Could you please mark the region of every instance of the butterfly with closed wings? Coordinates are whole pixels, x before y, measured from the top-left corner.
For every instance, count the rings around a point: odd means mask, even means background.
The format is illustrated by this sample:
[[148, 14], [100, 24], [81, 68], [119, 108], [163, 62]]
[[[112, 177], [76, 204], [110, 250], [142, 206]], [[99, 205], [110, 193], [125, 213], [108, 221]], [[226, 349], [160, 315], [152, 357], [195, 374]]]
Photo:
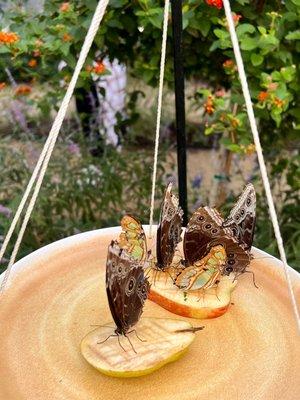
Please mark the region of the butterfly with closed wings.
[[109, 306], [113, 318], [116, 325], [115, 334], [109, 336], [118, 336], [120, 346], [125, 350], [121, 344], [119, 339], [119, 335], [124, 335], [128, 340], [133, 350], [135, 351], [127, 335], [132, 327], [138, 322], [142, 313], [144, 304], [147, 298], [150, 289], [150, 285], [144, 274], [144, 267], [143, 262], [138, 261], [125, 250], [120, 247], [117, 241], [112, 241], [108, 248], [108, 252], [106, 266], [106, 289]]
[[[184, 268], [177, 276], [174, 283], [181, 289], [188, 290], [204, 289], [212, 286], [219, 281], [220, 276], [234, 273], [235, 277], [245, 272], [251, 260], [250, 250], [252, 245], [255, 223], [255, 205], [256, 201], [255, 190], [252, 184], [248, 184], [245, 188], [229, 215], [225, 220], [216, 209], [208, 207], [199, 207], [192, 216], [185, 231], [183, 243], [184, 259]], [[221, 255], [217, 261], [215, 256], [216, 252]]]

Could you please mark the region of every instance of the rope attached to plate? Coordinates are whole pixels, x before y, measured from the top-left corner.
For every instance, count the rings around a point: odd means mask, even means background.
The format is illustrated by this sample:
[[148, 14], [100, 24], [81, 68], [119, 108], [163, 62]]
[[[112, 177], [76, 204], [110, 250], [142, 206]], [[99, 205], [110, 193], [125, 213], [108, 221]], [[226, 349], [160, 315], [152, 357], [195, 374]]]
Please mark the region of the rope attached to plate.
[[160, 133], [161, 114], [162, 108], [162, 98], [164, 77], [165, 63], [166, 55], [167, 33], [168, 26], [169, 6], [169, 0], [166, 0], [164, 8], [163, 27], [160, 67], [159, 84], [158, 96], [157, 111], [156, 128], [155, 143], [154, 158], [153, 165], [152, 186], [149, 225], [150, 225], [149, 232], [149, 237], [152, 238], [153, 218], [154, 208], [155, 194], [157, 171], [158, 153]]
[[280, 255], [283, 265], [295, 317], [299, 331], [300, 333], [300, 320], [299, 313], [289, 273], [289, 269], [283, 243], [277, 216], [271, 191], [270, 184], [268, 177], [259, 136], [249, 89], [243, 63], [238, 40], [233, 19], [229, 0], [223, 0], [226, 17], [229, 28], [232, 43], [243, 93], [251, 129], [255, 145], [263, 183], [266, 194], [269, 211]]
[[0, 252], [0, 261], [1, 261], [24, 208], [30, 194], [35, 184], [34, 191], [29, 203], [12, 253], [0, 287], [0, 293], [2, 293], [5, 287], [11, 271], [12, 266], [14, 263], [28, 222], [34, 207], [52, 153], [71, 99], [80, 73], [87, 57], [89, 51], [99, 27], [108, 4], [109, 0], [100, 0], [97, 6], [88, 31], [83, 44], [73, 75], [51, 129], [35, 168], [22, 198], [7, 234], [3, 242]]

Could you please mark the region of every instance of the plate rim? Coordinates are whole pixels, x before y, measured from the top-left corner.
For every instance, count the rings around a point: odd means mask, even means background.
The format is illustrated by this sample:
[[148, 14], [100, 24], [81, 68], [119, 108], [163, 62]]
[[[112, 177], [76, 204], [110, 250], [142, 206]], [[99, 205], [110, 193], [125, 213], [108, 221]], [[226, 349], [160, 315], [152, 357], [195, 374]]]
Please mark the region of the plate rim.
[[[52, 252], [56, 250], [61, 249], [61, 246], [66, 247], [71, 246], [79, 242], [82, 244], [86, 241], [103, 236], [117, 234], [121, 231], [121, 226], [114, 226], [112, 227], [102, 228], [78, 233], [58, 240], [48, 244], [32, 252], [19, 260], [14, 264], [13, 263], [11, 274], [7, 283], [9, 287], [14, 278], [14, 273], [19, 271], [26, 267], [31, 261], [36, 260], [44, 256], [48, 255]], [[252, 250], [257, 254], [264, 256], [266, 256], [272, 260], [272, 264], [279, 268], [282, 268], [282, 261], [279, 259], [256, 247], [252, 246]], [[288, 265], [290, 274], [293, 278], [300, 282], [300, 273], [293, 268]], [[149, 231], [149, 225], [142, 225], [147, 234]], [[5, 270], [0, 276], [0, 284], [4, 277]], [[154, 225], [155, 228], [158, 225]], [[266, 263], [267, 266], [270, 263]]]

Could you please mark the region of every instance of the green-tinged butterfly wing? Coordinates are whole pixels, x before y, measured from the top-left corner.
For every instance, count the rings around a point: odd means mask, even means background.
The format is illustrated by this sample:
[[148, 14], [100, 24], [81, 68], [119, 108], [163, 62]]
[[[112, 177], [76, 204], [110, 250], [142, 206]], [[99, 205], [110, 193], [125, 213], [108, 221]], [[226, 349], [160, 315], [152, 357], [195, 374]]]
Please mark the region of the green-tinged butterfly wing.
[[184, 269], [177, 277], [175, 281], [176, 286], [183, 290], [194, 290], [205, 289], [210, 287], [214, 285], [220, 276], [224, 268], [227, 258], [225, 250], [223, 246], [214, 246], [210, 251], [204, 258], [197, 262], [193, 265]]
[[122, 218], [121, 223], [122, 231], [119, 237], [119, 243], [121, 247], [125, 250], [135, 259], [139, 261], [146, 259], [147, 255], [147, 245], [146, 236], [142, 225], [138, 219], [132, 216], [127, 214]]

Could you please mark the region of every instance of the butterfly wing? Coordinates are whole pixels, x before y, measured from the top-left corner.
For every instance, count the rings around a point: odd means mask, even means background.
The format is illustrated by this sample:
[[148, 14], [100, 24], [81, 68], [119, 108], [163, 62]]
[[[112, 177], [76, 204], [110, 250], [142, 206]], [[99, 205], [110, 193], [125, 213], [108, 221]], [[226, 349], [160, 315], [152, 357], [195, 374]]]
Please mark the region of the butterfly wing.
[[191, 218], [186, 229], [183, 246], [186, 265], [189, 266], [200, 260], [208, 254], [213, 246], [222, 245], [225, 249], [227, 256], [227, 260], [223, 269], [222, 274], [230, 274], [231, 272], [242, 273], [250, 263], [250, 256], [237, 241], [232, 235], [230, 228], [223, 227], [223, 219], [217, 210], [209, 207], [199, 207]]
[[184, 290], [192, 290], [205, 289], [210, 287], [214, 285], [223, 269], [227, 258], [225, 250], [222, 246], [214, 246], [207, 255], [195, 264], [184, 269], [181, 273], [177, 275], [175, 282], [176, 286]]
[[147, 298], [150, 286], [144, 275], [143, 265], [130, 256], [124, 249], [121, 249], [117, 242], [113, 241], [108, 248], [108, 252], [106, 268], [106, 288], [109, 305], [112, 316], [116, 324], [118, 333], [126, 333], [139, 319], [142, 313], [144, 303]]
[[255, 226], [256, 212], [256, 195], [254, 187], [250, 182], [245, 188], [230, 213], [228, 217], [224, 220], [223, 226], [230, 229], [233, 235], [245, 250], [250, 250], [252, 245], [254, 233]]
[[157, 268], [164, 269], [169, 267], [172, 262], [177, 244], [181, 241], [182, 221], [183, 212], [179, 205], [178, 199], [172, 192], [172, 183], [170, 183], [167, 188], [161, 209], [160, 222], [157, 231], [156, 249], [157, 261]]
[[146, 236], [142, 225], [138, 219], [128, 214], [122, 218], [121, 223], [122, 231], [119, 238], [120, 246], [127, 251], [130, 255], [132, 257], [139, 261], [144, 260], [147, 256], [147, 245]]

